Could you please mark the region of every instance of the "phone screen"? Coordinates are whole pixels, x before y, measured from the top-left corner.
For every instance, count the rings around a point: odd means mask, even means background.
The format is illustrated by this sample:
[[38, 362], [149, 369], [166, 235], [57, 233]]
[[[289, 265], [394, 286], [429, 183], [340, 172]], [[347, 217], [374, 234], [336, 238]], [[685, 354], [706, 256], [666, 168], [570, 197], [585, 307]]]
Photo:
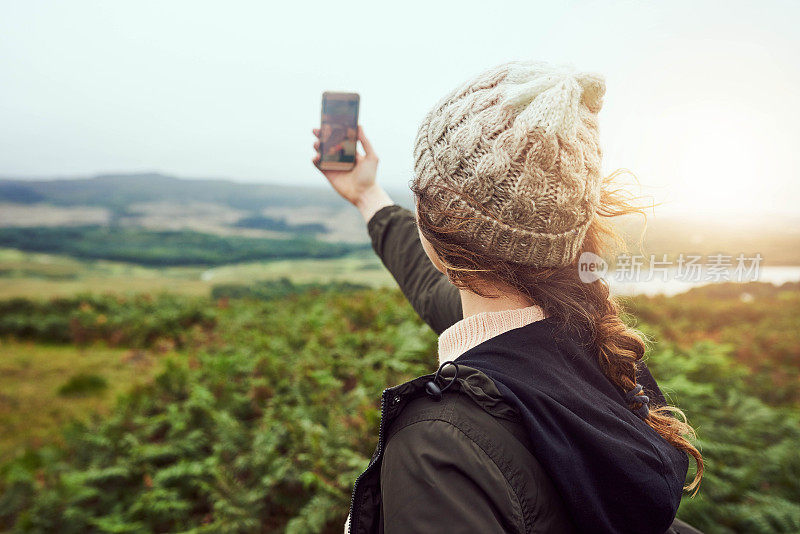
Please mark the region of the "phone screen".
[[324, 93], [323, 98], [320, 142], [321, 162], [346, 164], [350, 166], [355, 163], [357, 139], [358, 110], [359, 106], [359, 96], [354, 93]]

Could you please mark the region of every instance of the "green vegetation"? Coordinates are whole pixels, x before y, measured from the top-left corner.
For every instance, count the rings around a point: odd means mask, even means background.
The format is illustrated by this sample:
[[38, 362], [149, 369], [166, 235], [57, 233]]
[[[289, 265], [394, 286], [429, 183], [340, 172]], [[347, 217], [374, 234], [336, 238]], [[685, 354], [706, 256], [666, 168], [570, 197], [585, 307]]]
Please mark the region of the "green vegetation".
[[95, 374], [80, 373], [70, 378], [68, 382], [61, 386], [58, 390], [59, 395], [64, 396], [76, 396], [96, 394], [103, 391], [108, 387], [108, 383], [105, 378], [99, 375]]
[[359, 289], [368, 289], [366, 285], [347, 282], [339, 282], [327, 283], [311, 282], [298, 284], [294, 283], [286, 276], [276, 280], [261, 281], [254, 284], [224, 284], [215, 286], [211, 293], [212, 299], [244, 298], [265, 300], [279, 298], [305, 291], [326, 292], [344, 292]]
[[182, 348], [201, 333], [208, 333], [214, 328], [216, 318], [206, 299], [184, 297], [168, 294], [163, 294], [153, 297], [145, 293], [129, 297], [114, 295], [86, 295], [77, 297], [35, 301], [17, 298], [0, 302], [0, 336], [54, 343], [71, 343], [81, 346], [102, 340], [109, 345], [140, 348], [153, 346], [159, 342]]
[[237, 221], [234, 226], [242, 228], [251, 228], [284, 232], [290, 232], [298, 234], [306, 234], [327, 233], [327, 228], [322, 223], [289, 224], [284, 219], [277, 219], [256, 214], [250, 216], [244, 217]]
[[780, 287], [765, 283], [751, 283], [744, 285], [729, 283], [699, 287], [677, 297], [636, 297], [628, 302], [629, 312], [643, 323], [643, 328], [657, 340], [671, 340], [686, 350], [701, 340], [712, 340], [728, 345], [733, 358], [751, 370], [745, 379], [759, 398], [771, 404], [800, 405], [800, 288], [800, 283], [787, 283]]
[[689, 350], [682, 350], [669, 344], [651, 354], [649, 361], [653, 373], [672, 402], [685, 410], [699, 437], [698, 445], [705, 458], [706, 472], [698, 495], [693, 498], [684, 497], [678, 516], [705, 532], [788, 533], [800, 531], [800, 458], [796, 447], [800, 441], [800, 412], [796, 409], [773, 407], [758, 398], [747, 386], [748, 369], [735, 363], [731, 357], [731, 346], [718, 345], [711, 342], [699, 342]]
[[325, 243], [309, 237], [296, 237], [288, 239], [273, 239], [232, 236], [219, 236], [191, 231], [152, 231], [135, 228], [92, 226], [76, 226], [72, 227], [40, 227], [0, 228], [0, 245], [25, 251], [59, 253], [87, 259], [106, 259], [155, 266], [178, 265], [212, 265], [269, 259], [300, 258], [325, 258], [341, 256], [356, 249], [362, 249], [370, 245], [356, 245]]
[[[153, 380], [137, 384], [101, 417], [66, 426], [56, 442], [32, 448], [0, 467], [0, 527], [22, 532], [139, 532], [143, 531], [341, 533], [353, 480], [369, 461], [377, 436], [379, 394], [384, 387], [431, 371], [435, 365], [436, 335], [419, 319], [397, 289], [299, 287], [283, 282], [246, 289], [219, 288], [219, 299], [166, 296], [124, 300], [94, 295], [59, 300], [54, 304], [21, 300], [3, 302], [0, 316], [14, 315], [16, 330], [6, 327], [3, 335], [43, 341], [61, 339], [66, 351], [87, 340], [75, 334], [98, 322], [115, 326], [93, 331], [91, 349], [111, 343], [157, 352], [157, 346], [181, 347], [181, 353], [166, 357], [164, 369]], [[727, 286], [712, 298], [701, 292], [665, 299], [633, 298], [628, 304], [643, 321], [639, 326], [655, 338], [647, 361], [666, 394], [688, 414], [707, 462], [707, 474], [696, 498], [685, 497], [678, 515], [708, 533], [751, 532], [795, 532], [800, 530], [800, 461], [795, 449], [800, 441], [800, 411], [790, 392], [764, 398], [762, 383], [751, 378], [758, 366], [783, 365], [800, 338], [796, 323], [781, 316], [797, 316], [798, 288], [789, 286], [780, 289], [749, 286], [743, 300], [741, 287]], [[58, 323], [58, 317], [79, 317], [77, 330], [33, 328], [34, 323]], [[75, 372], [104, 376], [111, 388], [118, 381], [95, 368], [72, 371], [51, 385], [51, 396]], [[678, 310], [701, 321], [687, 330], [671, 323]], [[746, 327], [757, 327], [763, 336], [742, 334]], [[744, 356], [762, 352], [758, 363]]]

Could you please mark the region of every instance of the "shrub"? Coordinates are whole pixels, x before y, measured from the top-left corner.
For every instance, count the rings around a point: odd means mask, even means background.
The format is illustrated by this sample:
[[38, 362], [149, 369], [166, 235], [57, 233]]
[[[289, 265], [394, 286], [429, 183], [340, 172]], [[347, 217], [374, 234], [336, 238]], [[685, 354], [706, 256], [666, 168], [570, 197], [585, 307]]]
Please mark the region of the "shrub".
[[107, 380], [102, 376], [95, 374], [80, 373], [73, 376], [64, 384], [58, 390], [58, 394], [62, 396], [79, 396], [96, 394], [105, 390], [108, 386]]

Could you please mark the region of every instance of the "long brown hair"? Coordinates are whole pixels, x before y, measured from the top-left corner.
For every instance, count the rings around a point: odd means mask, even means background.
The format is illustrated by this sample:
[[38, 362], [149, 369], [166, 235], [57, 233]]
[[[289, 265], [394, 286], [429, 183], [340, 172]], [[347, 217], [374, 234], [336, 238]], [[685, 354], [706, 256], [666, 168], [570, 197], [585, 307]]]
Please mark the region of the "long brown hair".
[[[588, 284], [581, 281], [576, 260], [566, 267], [541, 269], [490, 257], [474, 251], [466, 237], [459, 234], [457, 221], [467, 221], [471, 216], [454, 208], [440, 208], [442, 198], [452, 194], [464, 196], [464, 192], [451, 189], [447, 186], [429, 184], [422, 187], [414, 178], [409, 184], [417, 204], [417, 225], [437, 253], [448, 277], [455, 286], [485, 297], [494, 297], [483, 289], [488, 285], [500, 285], [516, 289], [564, 325], [581, 325], [589, 329], [601, 368], [610, 381], [627, 392], [637, 385], [637, 363], [645, 354], [646, 346], [642, 334], [624, 323], [620, 316], [622, 308], [618, 300], [611, 296], [607, 282], [601, 278]], [[608, 220], [613, 217], [637, 213], [645, 216], [644, 208], [635, 204], [634, 199], [615, 179], [622, 173], [618, 170], [603, 181], [599, 207], [591, 223], [579, 254], [590, 252], [602, 257], [623, 242]], [[645, 422], [676, 448], [692, 456], [696, 464], [695, 478], [684, 489], [697, 491], [704, 469], [702, 454], [687, 438], [694, 439], [694, 431], [679, 408], [668, 405], [657, 405], [651, 402]], [[488, 216], [497, 218], [477, 202], [471, 202], [472, 207], [479, 207]], [[432, 220], [450, 220], [447, 228], [433, 224]], [[631, 409], [640, 407], [641, 403], [633, 402]]]

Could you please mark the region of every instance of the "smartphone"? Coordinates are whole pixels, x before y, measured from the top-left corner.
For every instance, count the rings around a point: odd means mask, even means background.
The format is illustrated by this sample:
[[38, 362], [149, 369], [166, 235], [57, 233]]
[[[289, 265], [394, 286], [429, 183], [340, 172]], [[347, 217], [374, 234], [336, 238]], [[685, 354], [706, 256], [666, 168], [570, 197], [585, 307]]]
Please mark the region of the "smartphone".
[[324, 92], [322, 98], [320, 141], [320, 155], [319, 168], [323, 170], [351, 170], [355, 165], [356, 153], [359, 105], [360, 98], [358, 93]]

